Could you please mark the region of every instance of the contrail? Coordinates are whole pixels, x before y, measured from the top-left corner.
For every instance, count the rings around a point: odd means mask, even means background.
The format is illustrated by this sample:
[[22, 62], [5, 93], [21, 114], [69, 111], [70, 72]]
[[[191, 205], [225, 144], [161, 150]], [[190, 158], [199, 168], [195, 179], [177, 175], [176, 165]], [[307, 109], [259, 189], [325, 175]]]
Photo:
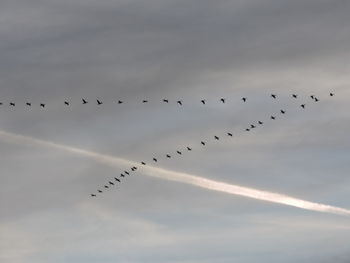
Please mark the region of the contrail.
[[[323, 204], [311, 202], [285, 195], [271, 192], [264, 191], [246, 187], [230, 184], [223, 182], [208, 179], [190, 174], [173, 171], [147, 165], [142, 170], [145, 175], [192, 185], [203, 188], [235, 195], [243, 196], [259, 200], [282, 204], [308, 210], [350, 216], [350, 210]], [[104, 163], [114, 167], [127, 166], [136, 166], [140, 164], [138, 163], [109, 155], [106, 155], [86, 150], [29, 137], [6, 132], [0, 130], [0, 139], [9, 143], [23, 144], [31, 146], [41, 146], [65, 151], [94, 159], [96, 161]]]

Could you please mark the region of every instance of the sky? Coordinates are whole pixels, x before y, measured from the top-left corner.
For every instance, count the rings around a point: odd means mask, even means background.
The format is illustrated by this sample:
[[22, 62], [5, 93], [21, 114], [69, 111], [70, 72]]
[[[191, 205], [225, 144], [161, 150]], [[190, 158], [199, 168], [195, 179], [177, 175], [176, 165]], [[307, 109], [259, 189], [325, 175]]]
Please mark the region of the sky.
[[[171, 174], [186, 174], [234, 185], [281, 194], [308, 201], [350, 210], [349, 176], [350, 142], [348, 71], [350, 58], [350, 2], [343, 0], [221, 0], [215, 1], [181, 0], [1, 0], [0, 6], [0, 114], [0, 263], [165, 262], [174, 263], [225, 262], [298, 262], [345, 263], [350, 261], [350, 216], [318, 212], [211, 190], [191, 184], [150, 176], [151, 172], [140, 169], [94, 199], [89, 196], [129, 167], [121, 162], [112, 164], [60, 147], [52, 147], [52, 143], [138, 163], [144, 161]], [[261, 126], [248, 132], [244, 129], [260, 119], [265, 123]], [[321, 100], [316, 103], [309, 98], [313, 93]], [[270, 115], [278, 116], [275, 122], [269, 119]], [[181, 150], [184, 154], [176, 157], [176, 150]], [[271, 93], [278, 95], [276, 101], [270, 97]], [[173, 156], [169, 161], [165, 156], [168, 152]], [[70, 102], [69, 108], [63, 104], [65, 99]], [[182, 100], [183, 106], [176, 105], [176, 100]], [[201, 139], [207, 142], [205, 147], [200, 145]], [[296, 100], [290, 96], [294, 93], [299, 95]], [[241, 101], [242, 97], [248, 97], [246, 104]], [[16, 102], [16, 107], [10, 107], [9, 102]], [[39, 103], [46, 103], [46, 108], [40, 108]], [[232, 132], [234, 137], [227, 137], [226, 132]], [[82, 106], [82, 98], [90, 102]], [[163, 97], [169, 99], [168, 104], [162, 102]], [[279, 113], [280, 109], [286, 110], [285, 116]], [[24, 105], [29, 100], [33, 107]], [[104, 103], [97, 106], [96, 99]], [[299, 108], [305, 102], [305, 110]]]

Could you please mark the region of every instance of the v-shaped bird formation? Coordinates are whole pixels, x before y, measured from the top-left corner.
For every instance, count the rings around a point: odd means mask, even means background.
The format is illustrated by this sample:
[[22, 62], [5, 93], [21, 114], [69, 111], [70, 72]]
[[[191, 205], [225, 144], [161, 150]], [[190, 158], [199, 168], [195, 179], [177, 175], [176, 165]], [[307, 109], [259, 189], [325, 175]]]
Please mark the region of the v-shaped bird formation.
[[[97, 197], [98, 194], [101, 194], [108, 189], [113, 187], [122, 182], [126, 175], [129, 176], [134, 172], [143, 166], [145, 166], [150, 163], [157, 164], [159, 163], [160, 157], [154, 156], [150, 158], [149, 157], [149, 161], [144, 160], [140, 161], [140, 167], [134, 166], [130, 167], [130, 170], [126, 170], [121, 173], [119, 177], [115, 177], [111, 180], [109, 180], [100, 188], [96, 190], [96, 193], [90, 193], [91, 197]], [[249, 132], [253, 129], [264, 126], [265, 121], [275, 121], [278, 117], [278, 115], [283, 116], [288, 112], [282, 108], [279, 112], [273, 115], [269, 115], [266, 120], [258, 120], [254, 123], [250, 123], [247, 128], [244, 129], [245, 132]], [[187, 146], [183, 149], [178, 149], [174, 151], [168, 153], [164, 155], [165, 159], [170, 159], [176, 156], [182, 156], [186, 152], [192, 152], [195, 148], [192, 146]], [[207, 140], [201, 140], [197, 145], [200, 147], [205, 147], [209, 141]], [[216, 134], [211, 138], [211, 141], [219, 141], [223, 137]], [[316, 95], [310, 95], [311, 100], [314, 102], [319, 102], [320, 100]], [[226, 131], [225, 136], [232, 138], [234, 137], [234, 133], [231, 131]], [[277, 100], [279, 95], [275, 94], [270, 94], [270, 97], [275, 100]], [[297, 99], [299, 98], [298, 94], [291, 94], [292, 99]], [[303, 103], [299, 106], [303, 111], [306, 107], [306, 103]], [[219, 101], [222, 103], [226, 103], [226, 99], [222, 97]], [[182, 100], [181, 99], [175, 102], [182, 107]], [[244, 97], [240, 99], [244, 102], [248, 101], [248, 97]], [[199, 102], [205, 105], [207, 100], [203, 99]], [[330, 91], [329, 96], [333, 97], [336, 94]], [[169, 99], [163, 99], [163, 102], [169, 103]], [[147, 103], [148, 101], [144, 99], [143, 103]], [[102, 104], [102, 101], [98, 101], [99, 104]], [[83, 104], [88, 102], [83, 100]], [[123, 103], [122, 101], [119, 102]]]

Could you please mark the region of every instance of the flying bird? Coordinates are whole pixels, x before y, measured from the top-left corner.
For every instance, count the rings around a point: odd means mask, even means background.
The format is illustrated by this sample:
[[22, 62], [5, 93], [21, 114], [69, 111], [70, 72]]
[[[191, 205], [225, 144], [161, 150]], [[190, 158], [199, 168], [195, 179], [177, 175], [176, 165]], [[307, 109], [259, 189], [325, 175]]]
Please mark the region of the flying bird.
[[91, 197], [96, 197], [96, 194], [91, 194]]
[[280, 110], [281, 114], [285, 114], [285, 110]]
[[316, 97], [313, 95], [309, 96], [313, 99]]
[[14, 102], [10, 102], [10, 106], [15, 106], [15, 103]]
[[277, 95], [273, 94], [271, 94], [271, 97], [275, 99], [276, 99]]
[[118, 104], [122, 104], [123, 102], [124, 101], [118, 100]]
[[104, 191], [98, 190], [99, 193], [102, 193]]
[[168, 103], [169, 102], [168, 99], [163, 99], [163, 102]]
[[152, 161], [157, 162], [157, 159], [155, 158], [152, 159], [154, 160]]
[[168, 158], [170, 158], [172, 157], [168, 154], [166, 154], [167, 159]]
[[125, 174], [130, 175], [130, 173], [126, 171], [124, 171]]
[[332, 92], [328, 95], [333, 96], [334, 96], [334, 92], [333, 94]]
[[82, 102], [83, 104], [87, 104], [88, 102], [84, 99], [82, 97]]
[[202, 98], [201, 102], [203, 105], [207, 102], [203, 99]]
[[251, 129], [255, 128], [256, 126], [252, 124], [251, 125]]
[[314, 100], [316, 101], [314, 102], [316, 102], [320, 101], [319, 100], [316, 96]]
[[26, 103], [27, 106], [31, 106], [31, 103], [29, 102]]
[[229, 132], [226, 134], [231, 137], [233, 136], [233, 134]]
[[40, 107], [44, 108], [45, 106], [46, 105], [42, 103], [41, 102]]
[[187, 148], [188, 151], [192, 151], [192, 148], [188, 147]]
[[258, 124], [261, 125], [264, 123], [262, 121], [258, 121]]
[[201, 141], [201, 143], [204, 147], [206, 143], [203, 141]]
[[125, 177], [125, 176], [122, 172], [120, 175], [121, 177]]
[[137, 170], [137, 167], [135, 166], [132, 167], [134, 168], [132, 169]]
[[177, 104], [181, 105], [182, 107], [182, 101], [180, 100], [176, 102], [178, 103]]
[[114, 185], [114, 183], [110, 181], [109, 182], [110, 185]]
[[141, 163], [142, 165], [146, 165], [146, 163], [142, 161]]
[[246, 99], [248, 98], [244, 97], [242, 98], [243, 102], [246, 102], [248, 100]]
[[176, 152], [180, 155], [183, 154], [181, 152], [177, 150]]
[[273, 120], [275, 120], [275, 117], [273, 116], [269, 117]]
[[97, 99], [98, 100], [96, 100], [98, 105], [104, 104], [103, 103], [103, 102]]
[[68, 101], [64, 101], [64, 104], [68, 106], [69, 104], [69, 102]]
[[108, 188], [110, 188], [106, 185], [103, 187]]
[[143, 100], [142, 103], [147, 103], [149, 101], [147, 100]]
[[247, 131], [250, 131], [250, 129], [248, 128], [244, 129]]
[[119, 179], [115, 177], [114, 176], [115, 181], [121, 182], [120, 179]]
[[221, 98], [220, 101], [223, 103], [225, 103], [225, 98]]
[[305, 104], [301, 104], [300, 106], [304, 109], [305, 109]]
[[292, 94], [293, 99], [294, 98], [297, 98], [297, 94]]
[[219, 137], [215, 135], [214, 138], [217, 140], [219, 140]]

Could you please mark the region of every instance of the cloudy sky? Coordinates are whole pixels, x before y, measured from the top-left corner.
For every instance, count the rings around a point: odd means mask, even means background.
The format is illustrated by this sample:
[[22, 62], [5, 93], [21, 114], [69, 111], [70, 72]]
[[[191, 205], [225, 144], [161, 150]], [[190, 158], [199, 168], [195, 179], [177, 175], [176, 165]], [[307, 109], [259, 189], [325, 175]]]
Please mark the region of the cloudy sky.
[[[140, 170], [96, 198], [88, 196], [127, 168], [123, 163], [111, 165], [85, 155], [39, 143], [28, 143], [28, 137], [137, 162], [144, 161], [151, 163], [153, 157], [159, 158], [156, 166], [172, 172], [185, 173], [230, 184], [283, 194], [309, 201], [350, 209], [349, 73], [350, 49], [350, 1], [343, 0], [123, 0], [1, 0], [0, 5], [0, 118], [0, 261], [5, 263], [168, 262], [190, 263], [199, 262], [299, 262], [344, 263], [350, 261], [350, 217], [301, 209], [206, 189], [187, 184], [151, 177]], [[243, 130], [258, 120], [265, 121], [263, 126], [249, 132]], [[321, 100], [317, 104], [309, 98], [312, 93]], [[176, 150], [182, 150], [184, 154], [175, 158]], [[172, 153], [173, 159], [166, 160], [165, 153]], [[279, 95], [276, 101], [269, 97], [271, 93]], [[278, 116], [276, 121], [268, 120], [271, 114]], [[162, 98], [169, 98], [170, 104], [161, 103]], [[226, 132], [234, 132], [233, 139], [226, 136]], [[86, 98], [90, 103], [82, 105], [81, 98]], [[180, 99], [184, 102], [182, 108], [175, 103]], [[126, 102], [121, 106], [115, 102], [120, 99]], [[222, 97], [227, 98], [224, 105], [218, 100]], [[208, 143], [204, 148], [200, 144], [201, 139]], [[46, 103], [45, 110], [39, 107], [39, 103]], [[296, 100], [291, 97], [292, 92], [299, 95]], [[279, 113], [280, 108], [287, 111], [284, 116]], [[221, 141], [215, 141], [212, 135], [218, 135]], [[32, 102], [31, 109], [24, 104], [28, 101]], [[64, 104], [65, 99], [71, 102], [68, 108]], [[206, 105], [201, 105], [200, 99], [206, 99]], [[192, 147], [192, 152], [186, 152], [186, 146]], [[242, 97], [248, 97], [246, 104], [241, 101]], [[16, 102], [16, 107], [10, 107], [9, 102]], [[299, 108], [302, 103], [306, 104], [306, 110]], [[96, 98], [104, 102], [99, 107]], [[150, 100], [147, 104], [140, 103], [144, 99]], [[336, 93], [331, 99], [329, 91]]]

